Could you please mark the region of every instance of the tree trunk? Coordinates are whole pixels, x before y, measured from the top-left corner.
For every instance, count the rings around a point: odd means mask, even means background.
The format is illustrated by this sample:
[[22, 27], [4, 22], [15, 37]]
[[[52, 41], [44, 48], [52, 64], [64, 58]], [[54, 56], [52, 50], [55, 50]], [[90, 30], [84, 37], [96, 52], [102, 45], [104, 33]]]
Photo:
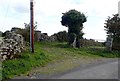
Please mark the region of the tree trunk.
[[80, 48], [80, 41], [78, 37], [76, 40], [76, 47], [79, 48]]

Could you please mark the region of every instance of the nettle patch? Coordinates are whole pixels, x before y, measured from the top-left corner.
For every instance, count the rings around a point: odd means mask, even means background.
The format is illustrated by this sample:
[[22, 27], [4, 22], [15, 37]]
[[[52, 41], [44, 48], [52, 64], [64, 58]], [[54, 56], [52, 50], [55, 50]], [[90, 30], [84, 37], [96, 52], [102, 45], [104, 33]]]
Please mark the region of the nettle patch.
[[12, 59], [18, 57], [23, 50], [24, 48], [24, 42], [23, 44], [24, 41], [22, 36], [18, 34], [16, 34], [13, 32], [8, 32], [4, 39], [2, 41], [0, 45], [0, 55], [2, 59], [1, 60], [3, 61], [8, 59]]

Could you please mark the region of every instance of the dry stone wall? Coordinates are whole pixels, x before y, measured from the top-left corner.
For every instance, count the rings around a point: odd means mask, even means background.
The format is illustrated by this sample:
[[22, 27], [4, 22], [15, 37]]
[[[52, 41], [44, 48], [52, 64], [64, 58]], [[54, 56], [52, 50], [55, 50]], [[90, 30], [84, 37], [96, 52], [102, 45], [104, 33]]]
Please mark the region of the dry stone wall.
[[39, 41], [41, 41], [52, 42], [57, 41], [57, 38], [54, 36], [49, 36], [45, 33], [41, 33], [39, 37]]
[[16, 34], [13, 32], [8, 32], [6, 36], [2, 41], [0, 45], [0, 52], [1, 60], [3, 61], [8, 59], [12, 59], [18, 57], [23, 50], [24, 49], [24, 45], [23, 41], [24, 43], [23, 38], [21, 35], [17, 34]]
[[34, 37], [35, 41], [40, 42], [38, 41], [51, 42], [57, 41], [57, 40], [56, 36], [48, 36], [48, 34], [46, 33], [41, 33], [41, 31], [35, 31], [35, 37], [34, 35], [35, 39]]

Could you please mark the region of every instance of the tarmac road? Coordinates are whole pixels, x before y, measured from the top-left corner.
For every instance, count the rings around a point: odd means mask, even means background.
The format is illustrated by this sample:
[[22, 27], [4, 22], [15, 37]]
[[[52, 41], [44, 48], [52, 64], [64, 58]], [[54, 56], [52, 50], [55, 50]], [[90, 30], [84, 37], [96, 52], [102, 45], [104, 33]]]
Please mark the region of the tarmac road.
[[83, 68], [78, 68], [75, 70], [71, 72], [66, 73], [55, 77], [52, 77], [52, 79], [118, 79], [118, 60], [110, 62], [107, 63], [99, 64], [91, 66], [90, 66]]

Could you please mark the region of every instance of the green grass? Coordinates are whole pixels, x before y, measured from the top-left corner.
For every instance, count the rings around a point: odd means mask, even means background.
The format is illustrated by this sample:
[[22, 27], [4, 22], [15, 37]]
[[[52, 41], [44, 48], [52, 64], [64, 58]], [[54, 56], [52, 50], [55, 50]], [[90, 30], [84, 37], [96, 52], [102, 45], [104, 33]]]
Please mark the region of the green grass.
[[119, 58], [120, 56], [120, 51], [111, 51], [111, 52], [106, 50], [106, 48], [104, 47], [91, 47], [87, 48], [83, 48], [79, 50], [84, 51], [92, 55], [96, 55], [101, 57], [110, 58]]
[[2, 80], [2, 62], [0, 62], [0, 81]]
[[9, 79], [15, 76], [15, 75], [26, 74], [27, 74], [27, 72], [31, 70], [31, 69], [36, 67], [43, 66], [50, 60], [48, 55], [42, 52], [41, 48], [40, 48], [39, 44], [36, 43], [35, 48], [36, 49], [34, 54], [30, 53], [29, 52], [29, 51], [24, 52], [21, 56], [22, 57], [12, 60], [7, 60], [2, 63], [2, 69], [3, 67], [2, 74], [2, 79], [4, 80], [5, 79]]
[[[61, 43], [55, 42], [51, 43], [44, 42], [40, 43], [35, 43], [35, 53], [33, 54], [28, 52], [30, 51], [28, 50], [23, 53], [22, 53], [21, 57], [13, 60], [7, 60], [2, 63], [2, 78], [3, 80], [12, 78], [19, 75], [23, 74], [27, 75], [31, 69], [32, 70], [34, 68], [38, 67], [42, 67], [49, 63], [52, 63], [64, 61], [65, 64], [61, 65], [63, 64], [59, 65], [62, 67], [57, 66], [59, 67], [58, 70], [56, 69], [58, 71], [62, 71], [62, 69], [66, 69], [66, 68], [66, 66], [72, 67], [72, 68], [77, 65], [72, 65], [75, 64], [73, 61], [75, 60], [76, 62], [79, 58], [80, 61], [78, 62], [86, 62], [93, 61], [93, 59], [104, 58], [102, 57], [107, 58], [115, 58], [119, 57], [120, 53], [120, 52], [116, 51], [110, 52], [108, 52], [101, 47], [97, 47], [93, 48], [92, 47], [88, 48], [73, 48], [68, 45], [66, 44], [68, 43]], [[44, 73], [54, 72], [52, 71], [55, 69], [51, 68], [49, 71], [48, 67], [47, 69], [45, 69]], [[43, 68], [40, 72], [42, 73], [43, 72]], [[1, 72], [1, 67], [0, 70]], [[72, 61], [73, 63], [71, 63]], [[64, 68], [63, 65], [64, 66], [65, 66]]]
[[56, 43], [58, 44], [53, 44], [53, 46], [59, 48], [63, 48], [67, 50], [68, 51], [74, 52], [75, 56], [77, 54], [90, 56], [94, 56], [95, 54], [95, 58], [97, 56], [101, 57], [110, 58], [119, 58], [120, 56], [120, 51], [111, 51], [111, 52], [106, 50], [106, 48], [104, 47], [97, 46], [91, 47], [87, 47], [77, 48], [73, 48], [68, 45], [66, 44], [68, 43]]

